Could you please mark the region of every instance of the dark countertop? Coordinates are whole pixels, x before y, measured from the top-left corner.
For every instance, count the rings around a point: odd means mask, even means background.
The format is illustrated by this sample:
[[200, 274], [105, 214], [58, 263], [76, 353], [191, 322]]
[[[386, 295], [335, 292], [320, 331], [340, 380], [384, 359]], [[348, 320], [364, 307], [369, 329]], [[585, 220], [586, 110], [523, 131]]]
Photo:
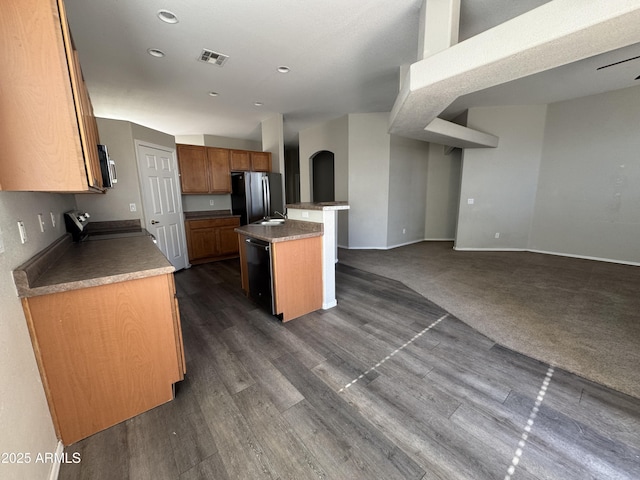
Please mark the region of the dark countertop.
[[349, 204], [345, 201], [336, 201], [332, 202], [311, 202], [291, 204], [286, 205], [287, 209], [291, 208], [292, 209], [317, 210], [346, 210], [350, 209]]
[[255, 224], [250, 224], [235, 228], [235, 232], [251, 237], [266, 241], [271, 243], [295, 240], [306, 238], [321, 236], [323, 235], [323, 225], [320, 223], [299, 221], [295, 220], [286, 220], [282, 225], [270, 226]]
[[71, 237], [68, 233], [13, 271], [14, 279], [20, 297], [29, 297], [114, 283], [170, 273], [176, 270], [153, 242], [151, 237], [147, 235], [128, 236], [75, 243], [71, 242]]
[[198, 211], [184, 212], [185, 220], [200, 219], [224, 218], [235, 217], [240, 217], [240, 215], [233, 215], [230, 210], [211, 210], [209, 211]]

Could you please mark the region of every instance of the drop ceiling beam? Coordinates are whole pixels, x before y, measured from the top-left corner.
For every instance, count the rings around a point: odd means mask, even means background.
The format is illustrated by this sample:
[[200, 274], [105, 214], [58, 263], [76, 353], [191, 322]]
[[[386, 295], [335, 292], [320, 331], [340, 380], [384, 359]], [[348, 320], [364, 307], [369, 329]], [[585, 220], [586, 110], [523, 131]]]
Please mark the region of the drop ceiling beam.
[[554, 0], [515, 18], [411, 65], [391, 113], [389, 133], [428, 141], [429, 131], [424, 129], [459, 96], [491, 87], [586, 58], [640, 42], [640, 2], [636, 0], [609, 0], [605, 2], [592, 0]]

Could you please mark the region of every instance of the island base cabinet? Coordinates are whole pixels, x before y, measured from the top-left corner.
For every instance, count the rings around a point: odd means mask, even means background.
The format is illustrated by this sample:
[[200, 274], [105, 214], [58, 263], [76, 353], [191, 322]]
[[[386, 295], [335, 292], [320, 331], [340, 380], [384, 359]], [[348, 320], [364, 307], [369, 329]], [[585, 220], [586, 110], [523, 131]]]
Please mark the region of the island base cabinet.
[[[288, 321], [322, 308], [323, 293], [322, 264], [322, 237], [317, 237], [306, 238], [270, 243], [271, 254], [272, 290], [275, 312], [284, 322]], [[242, 289], [250, 295], [246, 249], [245, 245], [247, 236], [239, 234], [238, 239], [240, 251], [241, 279]]]
[[184, 356], [173, 279], [169, 274], [27, 298], [22, 300], [43, 384], [58, 437], [66, 446], [173, 399], [173, 384], [184, 378]]

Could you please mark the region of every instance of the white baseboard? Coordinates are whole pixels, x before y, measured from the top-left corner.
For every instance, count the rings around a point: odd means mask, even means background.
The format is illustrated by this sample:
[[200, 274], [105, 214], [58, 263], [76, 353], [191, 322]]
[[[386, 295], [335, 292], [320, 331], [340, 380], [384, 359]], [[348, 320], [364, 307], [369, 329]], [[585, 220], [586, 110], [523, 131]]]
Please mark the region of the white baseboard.
[[422, 241], [443, 241], [450, 242], [455, 241], [455, 238], [426, 238]]
[[611, 263], [635, 266], [640, 266], [640, 262], [625, 261], [600, 257], [588, 256], [558, 252], [549, 251], [534, 249], [512, 248], [461, 248], [453, 246], [455, 251], [493, 251], [498, 252], [502, 251], [507, 252], [526, 252], [535, 253], [565, 257], [597, 261]]
[[454, 246], [453, 250], [460, 251], [493, 251], [498, 252], [502, 251], [509, 252], [521, 252], [528, 251], [527, 249], [517, 248], [464, 248], [456, 247]]
[[532, 249], [529, 250], [529, 252], [536, 253], [566, 257], [598, 261], [611, 263], [628, 265], [635, 266], [640, 266], [640, 262], [623, 261], [621, 260], [598, 257], [579, 255], [547, 251]]
[[[56, 461], [53, 461], [49, 476], [49, 480], [56, 480], [58, 479], [61, 463]], [[55, 454], [55, 458], [60, 458], [64, 451], [64, 446], [62, 442], [58, 441]]]

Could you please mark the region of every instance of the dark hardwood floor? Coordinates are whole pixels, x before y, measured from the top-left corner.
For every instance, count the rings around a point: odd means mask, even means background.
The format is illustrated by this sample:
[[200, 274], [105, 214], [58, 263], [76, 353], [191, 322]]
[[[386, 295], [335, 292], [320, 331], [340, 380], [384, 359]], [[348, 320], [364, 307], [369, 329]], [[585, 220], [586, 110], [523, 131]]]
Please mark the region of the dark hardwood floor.
[[60, 479], [328, 479], [580, 479], [640, 479], [640, 400], [616, 392], [501, 347], [402, 284], [343, 265], [337, 265], [337, 308], [319, 311], [284, 324], [260, 310], [241, 294], [238, 261], [231, 260], [196, 266], [176, 274], [188, 370], [186, 379], [177, 386], [175, 400], [68, 447], [66, 453], [80, 452], [80, 464], [62, 464]]

